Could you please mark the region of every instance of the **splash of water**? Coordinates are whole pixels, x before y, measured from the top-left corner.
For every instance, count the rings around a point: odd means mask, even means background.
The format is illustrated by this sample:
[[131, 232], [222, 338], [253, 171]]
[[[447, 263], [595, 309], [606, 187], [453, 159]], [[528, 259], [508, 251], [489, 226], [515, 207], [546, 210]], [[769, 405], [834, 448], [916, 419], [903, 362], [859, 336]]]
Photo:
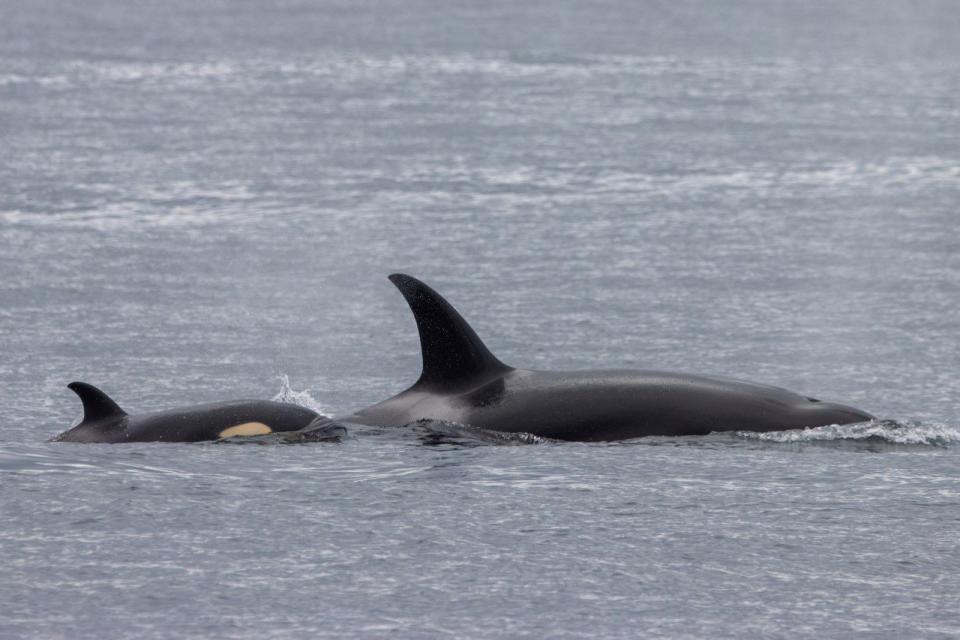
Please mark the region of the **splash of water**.
[[329, 415], [321, 403], [311, 395], [308, 390], [297, 391], [291, 387], [288, 375], [282, 374], [278, 376], [281, 384], [280, 389], [272, 399], [274, 401], [298, 405], [312, 410], [320, 414], [325, 417]]
[[740, 437], [771, 442], [793, 443], [835, 441], [870, 441], [904, 445], [949, 446], [960, 442], [960, 428], [940, 423], [902, 422], [891, 420], [880, 420], [854, 424], [840, 425], [831, 425], [792, 430], [760, 433], [742, 431], [735, 434]]

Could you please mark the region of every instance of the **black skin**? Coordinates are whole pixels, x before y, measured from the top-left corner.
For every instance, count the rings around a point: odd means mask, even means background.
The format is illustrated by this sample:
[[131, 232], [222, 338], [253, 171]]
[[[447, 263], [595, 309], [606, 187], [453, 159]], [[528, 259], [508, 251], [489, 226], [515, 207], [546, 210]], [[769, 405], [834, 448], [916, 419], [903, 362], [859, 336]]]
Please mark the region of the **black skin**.
[[511, 368], [495, 358], [454, 308], [432, 289], [409, 275], [395, 274], [390, 278], [405, 297], [417, 321], [424, 361], [423, 375], [411, 388], [385, 401], [337, 420], [392, 428], [425, 419], [452, 422], [506, 432], [524, 432], [555, 439], [577, 441], [608, 441], [650, 436], [683, 436], [735, 430], [759, 432], [870, 421], [874, 416], [852, 407], [813, 399], [780, 388], [728, 378], [644, 370], [549, 372]]
[[100, 390], [86, 383], [75, 382], [67, 385], [80, 396], [84, 406], [84, 419], [79, 425], [56, 437], [54, 441], [94, 443], [157, 442], [193, 442], [219, 440], [221, 432], [231, 427], [247, 423], [261, 423], [270, 427], [273, 432], [298, 431], [323, 418], [312, 410], [292, 404], [255, 400], [241, 400], [179, 408], [167, 411], [135, 415], [128, 415]]

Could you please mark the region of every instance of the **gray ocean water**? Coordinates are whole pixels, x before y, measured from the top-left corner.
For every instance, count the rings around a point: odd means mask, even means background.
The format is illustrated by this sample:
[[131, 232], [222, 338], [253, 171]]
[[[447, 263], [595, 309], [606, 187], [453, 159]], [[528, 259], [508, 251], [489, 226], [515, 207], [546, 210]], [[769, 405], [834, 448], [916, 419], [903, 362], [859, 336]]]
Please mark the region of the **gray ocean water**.
[[[960, 62], [960, 7], [949, 1], [731, 2], [372, 2], [2, 1], [0, 18], [0, 637], [5, 638], [921, 638], [960, 636]], [[545, 369], [660, 368], [743, 377], [862, 407], [887, 422], [758, 435], [736, 434], [598, 445], [548, 443], [507, 446], [456, 434], [433, 447], [406, 433], [348, 437], [337, 445], [71, 445], [46, 441], [80, 419], [80, 403], [64, 386], [75, 378], [100, 385], [132, 412], [233, 398], [280, 398], [339, 415], [405, 389], [420, 371], [413, 317], [384, 276], [400, 269], [444, 292], [504, 362]]]

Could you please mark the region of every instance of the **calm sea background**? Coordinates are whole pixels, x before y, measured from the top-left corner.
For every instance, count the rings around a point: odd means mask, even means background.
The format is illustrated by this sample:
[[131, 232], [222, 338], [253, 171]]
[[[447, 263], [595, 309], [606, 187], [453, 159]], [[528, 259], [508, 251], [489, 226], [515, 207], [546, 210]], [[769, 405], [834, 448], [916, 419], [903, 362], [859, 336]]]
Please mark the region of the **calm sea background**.
[[[346, 1], [0, 1], [0, 638], [851, 638], [957, 638], [960, 629], [960, 6], [937, 0], [584, 2]], [[399, 269], [425, 279], [457, 306], [501, 359], [516, 366], [547, 369], [660, 368], [743, 377], [862, 407], [889, 422], [762, 435], [741, 434], [596, 445], [548, 443], [502, 447], [461, 436], [431, 447], [409, 434], [351, 435], [338, 445], [67, 445], [45, 441], [80, 419], [80, 404], [64, 385], [77, 378], [101, 386], [132, 412], [241, 397], [286, 399], [335, 415], [365, 406], [406, 388], [420, 371], [413, 317], [384, 276]]]

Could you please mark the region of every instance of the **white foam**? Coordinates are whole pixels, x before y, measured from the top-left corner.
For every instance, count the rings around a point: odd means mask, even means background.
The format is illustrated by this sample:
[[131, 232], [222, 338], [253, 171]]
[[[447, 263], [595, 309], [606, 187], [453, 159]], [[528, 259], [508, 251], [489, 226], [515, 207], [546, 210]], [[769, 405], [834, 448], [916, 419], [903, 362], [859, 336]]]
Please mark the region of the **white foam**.
[[794, 443], [832, 441], [863, 441], [870, 440], [887, 442], [893, 444], [939, 446], [947, 446], [960, 442], [960, 428], [940, 423], [919, 423], [885, 420], [843, 425], [831, 425], [792, 430], [760, 433], [743, 431], [735, 433], [740, 437], [771, 442]]

